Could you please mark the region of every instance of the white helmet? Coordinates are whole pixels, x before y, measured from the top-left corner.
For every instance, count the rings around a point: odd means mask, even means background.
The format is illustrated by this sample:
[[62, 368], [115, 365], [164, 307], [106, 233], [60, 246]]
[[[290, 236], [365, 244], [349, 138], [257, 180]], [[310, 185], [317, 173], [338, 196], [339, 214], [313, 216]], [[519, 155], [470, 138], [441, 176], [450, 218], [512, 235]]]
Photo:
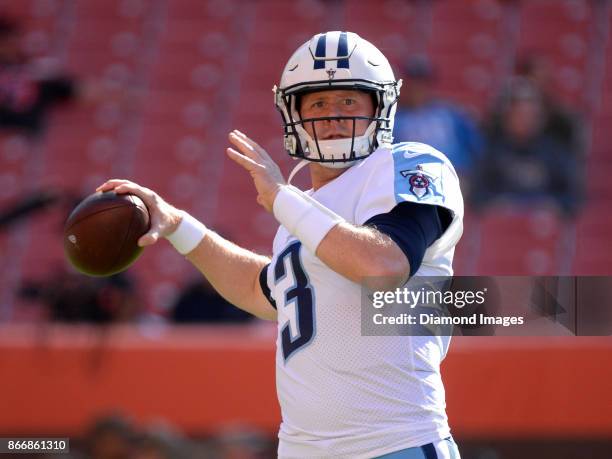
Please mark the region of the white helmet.
[[[390, 145], [393, 140], [392, 133], [397, 102], [401, 85], [401, 80], [396, 81], [388, 60], [376, 47], [356, 34], [349, 32], [332, 31], [315, 35], [310, 41], [301, 45], [289, 60], [283, 72], [279, 86], [274, 86], [275, 104], [282, 116], [284, 125], [284, 145], [290, 156], [321, 163], [325, 166], [337, 168], [346, 167], [355, 161], [368, 157], [377, 147]], [[302, 119], [296, 108], [296, 97], [308, 92], [325, 90], [328, 89], [355, 89], [369, 92], [375, 96], [376, 109], [373, 117], [361, 117], [349, 116]], [[304, 128], [304, 123], [311, 122], [314, 130], [314, 121], [328, 120], [349, 119], [353, 121], [353, 134], [351, 138], [342, 139], [318, 140], [315, 129], [313, 138]], [[372, 120], [362, 136], [355, 137], [354, 131], [356, 119], [365, 119]]]

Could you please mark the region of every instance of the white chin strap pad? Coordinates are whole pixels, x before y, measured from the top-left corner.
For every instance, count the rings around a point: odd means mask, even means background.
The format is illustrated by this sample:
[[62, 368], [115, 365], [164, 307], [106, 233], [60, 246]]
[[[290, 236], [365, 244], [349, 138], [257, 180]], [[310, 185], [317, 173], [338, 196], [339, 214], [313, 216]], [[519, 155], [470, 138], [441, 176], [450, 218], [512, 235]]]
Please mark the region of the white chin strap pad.
[[335, 161], [332, 163], [322, 163], [325, 164], [346, 163], [342, 156], [348, 156], [350, 154], [352, 145], [357, 158], [364, 157], [369, 154], [370, 141], [369, 136], [365, 136], [355, 137], [354, 142], [349, 138], [326, 140], [319, 141], [317, 150], [317, 143], [312, 139], [307, 140], [308, 149], [307, 158], [319, 159], [318, 150], [326, 161]]
[[345, 168], [354, 161], [347, 161], [342, 157], [348, 157], [351, 151], [351, 145], [355, 153], [357, 159], [367, 157], [371, 152], [376, 123], [372, 121], [362, 136], [355, 137], [353, 142], [351, 137], [347, 138], [326, 140], [318, 140], [318, 147], [315, 141], [302, 126], [296, 126], [296, 130], [302, 142], [302, 147], [305, 152], [305, 159], [317, 161], [322, 158], [326, 161], [319, 164], [329, 168]]

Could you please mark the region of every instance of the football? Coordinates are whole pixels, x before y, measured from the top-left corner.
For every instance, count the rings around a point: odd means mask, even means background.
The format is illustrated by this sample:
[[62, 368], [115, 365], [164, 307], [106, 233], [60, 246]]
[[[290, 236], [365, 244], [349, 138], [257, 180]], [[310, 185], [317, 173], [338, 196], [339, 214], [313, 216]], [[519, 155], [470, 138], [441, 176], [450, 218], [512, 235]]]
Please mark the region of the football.
[[118, 194], [111, 192], [97, 192], [84, 199], [70, 214], [64, 228], [64, 250], [67, 258], [75, 269], [84, 274], [91, 276], [103, 277], [113, 275], [125, 270], [139, 257], [143, 249], [137, 245], [137, 240], [149, 230], [150, 222], [148, 211], [143, 201], [135, 195], [127, 194]]

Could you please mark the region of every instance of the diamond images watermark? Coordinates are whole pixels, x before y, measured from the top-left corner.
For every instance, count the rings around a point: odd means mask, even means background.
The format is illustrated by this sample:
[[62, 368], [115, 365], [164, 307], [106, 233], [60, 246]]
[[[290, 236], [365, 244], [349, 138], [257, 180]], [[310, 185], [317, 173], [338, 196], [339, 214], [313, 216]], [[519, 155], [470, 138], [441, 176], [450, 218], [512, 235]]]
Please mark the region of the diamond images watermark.
[[[542, 277], [501, 276], [497, 277], [413, 277], [402, 287], [384, 291], [361, 289], [361, 331], [363, 336], [399, 336], [502, 335], [531, 336], [612, 335], [612, 314], [599, 298], [606, 297], [612, 298], [612, 278]], [[379, 281], [368, 285], [385, 285]]]

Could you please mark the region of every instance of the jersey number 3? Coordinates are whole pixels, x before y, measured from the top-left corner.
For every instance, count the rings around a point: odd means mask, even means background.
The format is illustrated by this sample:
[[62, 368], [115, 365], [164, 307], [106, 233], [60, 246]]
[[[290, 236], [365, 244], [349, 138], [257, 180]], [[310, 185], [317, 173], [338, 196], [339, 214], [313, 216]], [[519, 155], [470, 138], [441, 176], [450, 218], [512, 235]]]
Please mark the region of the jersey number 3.
[[[284, 297], [283, 306], [284, 312], [289, 318], [281, 332], [282, 350], [285, 361], [294, 353], [306, 345], [313, 339], [315, 332], [314, 309], [314, 299], [311, 285], [301, 263], [300, 254], [301, 243], [297, 241], [287, 247], [278, 257], [274, 269], [275, 287], [284, 289], [280, 292]], [[289, 281], [293, 280], [293, 284], [286, 285], [285, 279]]]

